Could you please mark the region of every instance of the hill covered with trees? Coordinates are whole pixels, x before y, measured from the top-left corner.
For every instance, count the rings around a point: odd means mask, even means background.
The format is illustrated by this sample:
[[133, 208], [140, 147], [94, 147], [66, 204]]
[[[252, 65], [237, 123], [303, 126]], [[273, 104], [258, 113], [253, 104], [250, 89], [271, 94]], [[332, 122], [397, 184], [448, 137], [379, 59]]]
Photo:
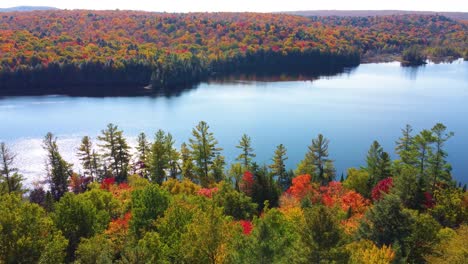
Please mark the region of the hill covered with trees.
[[251, 137], [243, 135], [238, 143], [239, 156], [227, 169], [221, 148], [207, 123], [201, 122], [193, 129], [191, 138], [177, 149], [171, 134], [159, 129], [151, 140], [143, 133], [139, 135], [136, 149], [132, 152], [123, 133], [116, 125], [109, 124], [95, 141], [84, 136], [76, 154], [81, 160], [81, 172], [72, 171], [72, 165], [62, 158], [55, 135], [49, 133], [44, 137], [43, 146], [47, 153], [44, 178], [47, 185], [36, 184], [28, 192], [21, 186], [22, 177], [15, 166], [15, 156], [4, 143], [0, 143], [0, 263], [287, 263], [441, 263], [463, 264], [467, 262], [466, 240], [468, 233], [468, 192], [453, 181], [444, 145], [453, 135], [442, 123], [414, 134], [410, 125], [404, 128], [395, 148], [398, 158], [393, 161], [376, 140], [370, 145], [364, 168], [349, 168], [346, 177], [336, 178], [333, 162], [333, 154], [328, 151], [330, 141], [320, 134], [312, 140], [307, 153], [294, 171], [286, 170], [287, 148], [281, 144], [277, 146], [270, 164], [257, 165]]
[[237, 13], [196, 13], [176, 14], [129, 11], [55, 11], [42, 11], [5, 13], [0, 14], [0, 94], [64, 92], [88, 88], [105, 90], [114, 87], [129, 87], [133, 89], [150, 85], [155, 89], [179, 87], [192, 84], [209, 77], [241, 72], [257, 73], [302, 72], [329, 73], [370, 60], [381, 61], [387, 56], [400, 56], [404, 50], [416, 46], [431, 58], [456, 58], [467, 55], [467, 24], [437, 15], [407, 15], [372, 17], [305, 17], [281, 14]]

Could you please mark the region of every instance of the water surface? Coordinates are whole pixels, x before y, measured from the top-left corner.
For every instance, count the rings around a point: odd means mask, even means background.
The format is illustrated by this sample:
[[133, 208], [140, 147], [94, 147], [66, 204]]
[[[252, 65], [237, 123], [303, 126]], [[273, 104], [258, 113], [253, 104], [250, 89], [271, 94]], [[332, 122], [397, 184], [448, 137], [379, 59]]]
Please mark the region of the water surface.
[[201, 120], [207, 121], [224, 151], [227, 161], [232, 163], [239, 151], [235, 147], [243, 133], [251, 135], [257, 156], [256, 161], [260, 163], [270, 163], [275, 147], [281, 143], [288, 148], [287, 165], [292, 169], [302, 158], [313, 138], [320, 132], [330, 139], [330, 157], [335, 160], [338, 176], [349, 167], [358, 167], [365, 164], [365, 156], [372, 141], [377, 140], [395, 157], [393, 150], [401, 128], [411, 123], [416, 131], [431, 127], [438, 122], [444, 123], [456, 135], [447, 144], [449, 159], [453, 166], [454, 177], [465, 184], [468, 180], [468, 120], [468, 63], [460, 60], [450, 64], [431, 64], [417, 68], [405, 68], [396, 63], [364, 64], [343, 74], [306, 81], [292, 81], [276, 78], [283, 81], [235, 81], [202, 83], [193, 89], [184, 91], [176, 96], [144, 97], [109, 97], [99, 98], [56, 96], [10, 97], [0, 98], [0, 141], [6, 141], [18, 154], [18, 166], [31, 183], [44, 177], [44, 164], [45, 154], [41, 147], [41, 139], [49, 130], [58, 136], [60, 149], [67, 160], [79, 165], [75, 155], [81, 136], [88, 135], [95, 138], [109, 122], [119, 125], [133, 143], [138, 133], [143, 131], [152, 136], [158, 128], [172, 133], [178, 146], [189, 138], [192, 128]]

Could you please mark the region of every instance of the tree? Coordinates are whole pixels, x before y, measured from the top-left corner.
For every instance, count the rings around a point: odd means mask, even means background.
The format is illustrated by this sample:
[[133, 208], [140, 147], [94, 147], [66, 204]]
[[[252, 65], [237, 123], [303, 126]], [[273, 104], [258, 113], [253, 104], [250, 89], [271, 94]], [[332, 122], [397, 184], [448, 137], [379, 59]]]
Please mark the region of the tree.
[[43, 208], [36, 204], [23, 201], [19, 195], [15, 194], [4, 194], [0, 200], [0, 263], [63, 263], [64, 259], [67, 242], [60, 232], [56, 230], [51, 220], [47, 215]]
[[193, 160], [191, 156], [191, 153], [186, 144], [187, 143], [182, 143], [180, 151], [182, 163], [181, 172], [183, 178], [188, 179], [195, 182], [196, 181], [194, 171], [194, 167]]
[[96, 153], [93, 149], [92, 143], [90, 138], [88, 136], [84, 136], [82, 139], [80, 147], [78, 148], [78, 152], [77, 154], [81, 162], [82, 166], [84, 170], [84, 175], [87, 176], [91, 177], [93, 179], [98, 176], [98, 172], [99, 162], [98, 157]]
[[181, 238], [181, 253], [185, 263], [209, 263], [214, 264], [219, 263], [223, 263], [227, 256], [227, 247], [232, 235], [229, 218], [223, 215], [222, 208], [217, 207], [214, 203], [208, 203], [205, 211], [197, 211], [193, 217], [197, 221], [192, 221], [187, 227], [187, 232], [184, 233]]
[[314, 176], [313, 180], [320, 183], [321, 185], [325, 185], [333, 179], [326, 178], [327, 176], [325, 171], [325, 167], [328, 161], [332, 161], [328, 157], [329, 155], [328, 150], [329, 140], [325, 138], [322, 134], [319, 134], [317, 138], [312, 140], [312, 144], [309, 148], [309, 152], [311, 157], [312, 157], [313, 163], [317, 170], [318, 171], [312, 175]]
[[417, 162], [417, 166], [419, 169], [419, 173], [420, 177], [426, 177], [427, 169], [429, 164], [429, 159], [432, 155], [432, 150], [433, 152], [431, 145], [434, 141], [434, 138], [431, 131], [427, 130], [422, 130], [415, 138], [415, 144], [417, 148], [417, 156], [418, 160]]
[[391, 264], [395, 257], [395, 253], [390, 246], [385, 245], [380, 248], [375, 245], [375, 244], [368, 240], [363, 240], [351, 243], [347, 245], [347, 249], [348, 249], [350, 253], [350, 257], [349, 262], [351, 264]]
[[99, 211], [94, 207], [92, 203], [81, 195], [76, 195], [72, 193], [67, 193], [55, 206], [52, 218], [56, 227], [62, 231], [63, 235], [67, 238], [69, 242], [67, 250], [67, 261], [73, 261], [75, 258], [75, 251], [79, 243], [81, 238], [90, 238], [95, 234], [103, 231], [106, 227], [107, 222], [104, 224], [100, 219]]
[[174, 179], [176, 178], [179, 173], [180, 170], [178, 160], [179, 162], [180, 157], [179, 153], [174, 146], [175, 142], [173, 139], [172, 134], [168, 133], [165, 138], [166, 146], [168, 161], [169, 176]]
[[307, 250], [307, 257], [308, 263], [324, 263], [335, 262], [344, 263], [347, 257], [346, 251], [341, 247], [343, 244], [343, 233], [340, 228], [339, 224], [334, 212], [330, 209], [321, 205], [311, 207], [304, 210], [305, 217], [305, 225], [302, 231], [302, 240]]
[[224, 214], [232, 217], [237, 220], [247, 219], [251, 219], [256, 212], [257, 208], [257, 204], [253, 203], [251, 198], [247, 196], [243, 193], [233, 189], [232, 185], [224, 182], [222, 182], [219, 189], [213, 196], [213, 200], [224, 209]]
[[288, 158], [286, 155], [286, 151], [287, 151], [283, 144], [281, 144], [276, 148], [273, 159], [273, 164], [269, 166], [272, 170], [273, 175], [278, 177], [278, 181], [283, 190], [286, 190], [290, 185], [292, 180], [287, 172], [285, 162]]
[[433, 134], [433, 141], [435, 144], [435, 152], [429, 160], [431, 172], [433, 177], [432, 182], [432, 193], [435, 190], [438, 180], [442, 180], [447, 183], [451, 183], [451, 177], [450, 173], [451, 167], [448, 163], [446, 159], [448, 154], [444, 149], [444, 145], [446, 141], [451, 138], [455, 134], [452, 132], [446, 132], [446, 128], [442, 123], [438, 123], [430, 130]]
[[130, 149], [123, 135], [123, 131], [119, 130], [117, 126], [111, 123], [110, 122], [105, 130], [102, 130], [102, 136], [97, 136], [99, 141], [104, 142], [99, 146], [104, 150], [103, 158], [106, 160], [118, 182], [122, 182], [126, 181], [128, 172], [128, 166], [130, 158], [129, 149]]
[[353, 190], [354, 190], [359, 193], [365, 197], [369, 198], [371, 190], [369, 185], [370, 177], [368, 170], [352, 168], [349, 168], [347, 172], [347, 176], [345, 180], [343, 182], [343, 186], [348, 189]]
[[434, 251], [426, 255], [425, 259], [428, 263], [441, 264], [449, 263], [454, 264], [463, 264], [467, 262], [468, 258], [468, 254], [466, 244], [466, 239], [468, 236], [468, 225], [463, 225], [455, 231], [448, 228], [442, 229], [439, 235], [442, 239], [440, 244], [435, 247]]
[[230, 181], [234, 184], [235, 190], [240, 191], [240, 185], [242, 178], [244, 174], [244, 169], [241, 163], [233, 163], [229, 169], [228, 174]]
[[151, 145], [148, 141], [145, 133], [141, 132], [138, 136], [136, 150], [137, 148], [137, 156], [139, 168], [141, 173], [144, 178], [148, 178], [148, 164], [149, 158], [151, 155]]
[[424, 200], [424, 191], [425, 185], [422, 181], [422, 178], [418, 178], [418, 169], [412, 166], [404, 165], [401, 171], [398, 176], [394, 177], [394, 186], [391, 191], [396, 194], [401, 200], [404, 206], [408, 208], [415, 209], [422, 209]]
[[163, 183], [166, 177], [166, 170], [169, 166], [169, 160], [168, 145], [166, 141], [166, 136], [164, 130], [158, 130], [155, 135], [155, 139], [153, 144], [151, 150], [150, 166], [151, 180], [156, 183], [161, 184]]
[[151, 145], [148, 141], [145, 132], [144, 134], [143, 132], [139, 134], [137, 138], [137, 145], [136, 147], [138, 155], [138, 160], [144, 162], [146, 162], [150, 154], [151, 150]]
[[434, 196], [437, 197], [437, 201], [434, 207], [429, 210], [430, 214], [443, 226], [453, 228], [458, 226], [463, 223], [466, 223], [468, 218], [468, 208], [466, 205], [466, 193], [463, 193], [460, 189], [456, 188], [448, 187], [450, 188], [438, 189], [434, 192]]
[[224, 171], [225, 163], [226, 165], [224, 157], [218, 154], [213, 161], [211, 173], [210, 171], [210, 178], [214, 180], [215, 182], [219, 182], [223, 180], [224, 180], [225, 176]]
[[215, 180], [210, 178], [210, 172], [212, 168], [214, 160], [219, 154], [222, 149], [217, 147], [218, 141], [214, 138], [213, 133], [208, 131], [209, 127], [207, 123], [202, 120], [192, 131], [193, 138], [189, 139], [192, 157], [195, 162], [195, 170], [202, 186], [203, 187], [209, 187], [207, 186]]
[[361, 224], [358, 230], [358, 234], [360, 238], [372, 240], [377, 246], [389, 245], [391, 244], [399, 247], [397, 257], [402, 258], [408, 254], [406, 244], [406, 240], [411, 234], [411, 228], [413, 224], [413, 220], [410, 213], [403, 210], [401, 202], [399, 198], [392, 194], [390, 194], [385, 196], [366, 212], [365, 219]]
[[1, 142], [0, 145], [0, 194], [17, 192], [20, 193], [22, 192], [22, 183], [23, 177], [18, 173], [18, 169], [14, 165], [16, 154], [12, 153], [10, 149], [6, 145], [5, 143]]
[[253, 158], [257, 157], [256, 156], [253, 152], [254, 150], [251, 145], [251, 138], [245, 134], [244, 133], [239, 143], [240, 144], [236, 146], [236, 148], [241, 149], [242, 153], [236, 158], [236, 161], [242, 162], [246, 170], [249, 170]]
[[101, 235], [97, 235], [90, 238], [83, 238], [80, 242], [76, 251], [76, 262], [82, 264], [90, 264], [99, 263], [108, 264], [113, 263], [113, 251], [112, 244], [105, 236]]
[[72, 164], [67, 163], [62, 157], [59, 151], [57, 143], [55, 138], [52, 133], [48, 133], [43, 141], [43, 147], [47, 152], [47, 157], [48, 155], [46, 166], [47, 171], [50, 183], [51, 192], [55, 200], [58, 201], [68, 190], [68, 180], [72, 173]]
[[419, 213], [416, 211], [410, 211], [412, 215], [413, 223], [411, 227], [411, 235], [407, 238], [406, 242], [408, 245], [408, 252], [407, 261], [410, 263], [424, 263], [424, 255], [432, 254], [433, 248], [439, 243], [439, 239], [438, 234], [441, 227], [437, 221], [430, 215], [425, 213]]
[[157, 218], [162, 216], [164, 212], [167, 208], [169, 203], [169, 196], [166, 191], [161, 189], [158, 185], [151, 184], [142, 189], [133, 191], [131, 196], [132, 212], [132, 218], [130, 222], [130, 228], [135, 235], [139, 238], [143, 237], [147, 231], [152, 231], [153, 225]]
[[412, 166], [415, 166], [417, 162], [417, 151], [414, 138], [411, 134], [413, 130], [411, 126], [410, 125], [406, 125], [406, 126], [402, 131], [402, 135], [396, 143], [396, 147], [395, 149], [397, 154], [399, 155], [402, 162], [404, 164]]
[[245, 263], [249, 264], [260, 263], [308, 263], [300, 259], [304, 252], [304, 248], [300, 236], [292, 222], [288, 221], [284, 214], [277, 209], [265, 210], [262, 217], [254, 219], [253, 224], [253, 230], [248, 234], [243, 233], [237, 236], [234, 242], [233, 252], [235, 263]]
[[367, 161], [367, 169], [369, 172], [371, 182], [370, 183], [371, 187], [381, 180], [391, 176], [390, 173], [390, 169], [391, 163], [390, 159], [389, 154], [383, 151], [383, 149], [377, 141], [374, 141], [369, 150], [366, 161]]
[[182, 236], [187, 232], [189, 224], [191, 224], [195, 215], [200, 209], [192, 202], [184, 198], [175, 198], [171, 203], [165, 212], [163, 217], [159, 218], [156, 225], [157, 230], [161, 237], [161, 241], [165, 244], [168, 259], [171, 263], [184, 264], [183, 251], [183, 246]]
[[268, 201], [268, 204], [273, 207], [277, 207], [279, 202], [280, 190], [276, 182], [266, 166], [260, 167], [262, 168], [255, 169], [254, 174], [254, 183], [252, 191], [252, 200], [256, 203], [261, 207]]

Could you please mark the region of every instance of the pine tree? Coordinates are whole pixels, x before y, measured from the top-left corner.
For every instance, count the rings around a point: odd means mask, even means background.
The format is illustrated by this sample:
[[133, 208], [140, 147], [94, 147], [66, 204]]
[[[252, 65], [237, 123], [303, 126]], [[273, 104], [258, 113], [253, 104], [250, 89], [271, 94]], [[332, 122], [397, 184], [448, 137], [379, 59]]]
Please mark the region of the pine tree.
[[282, 143], [281, 145], [278, 145], [275, 151], [273, 159], [273, 164], [269, 166], [272, 170], [273, 175], [278, 177], [278, 181], [283, 190], [287, 189], [291, 183], [292, 178], [290, 180], [289, 175], [286, 171], [286, 168], [285, 161], [289, 158], [285, 155], [287, 154], [287, 150]]
[[178, 162], [180, 158], [180, 154], [174, 146], [175, 142], [172, 136], [169, 132], [166, 136], [165, 140], [166, 144], [166, 148], [168, 159], [169, 176], [174, 179], [176, 178], [180, 171], [180, 167]]
[[370, 187], [375, 185], [379, 181], [391, 176], [391, 162], [390, 157], [388, 153], [383, 151], [383, 149], [380, 144], [376, 141], [374, 141], [369, 149], [368, 154], [366, 159], [367, 163], [367, 170], [369, 174], [370, 178]]
[[155, 139], [151, 149], [150, 168], [151, 180], [157, 183], [162, 184], [166, 177], [166, 169], [168, 169], [169, 165], [168, 145], [166, 141], [166, 136], [164, 130], [158, 130], [155, 135]]
[[224, 171], [225, 163], [226, 165], [224, 157], [218, 154], [213, 161], [210, 179], [214, 179], [215, 182], [219, 182], [223, 180], [224, 180], [225, 176]]
[[454, 132], [446, 132], [446, 126], [438, 122], [431, 130], [433, 134], [433, 141], [435, 144], [435, 152], [429, 160], [431, 171], [433, 177], [432, 182], [432, 191], [434, 191], [436, 184], [438, 180], [442, 180], [448, 183], [452, 182], [450, 173], [451, 167], [448, 163], [446, 159], [448, 155], [444, 149], [444, 145], [447, 140], [454, 136]]
[[48, 133], [45, 137], [43, 141], [43, 146], [47, 153], [47, 160], [46, 167], [49, 178], [51, 191], [53, 197], [57, 202], [68, 190], [68, 180], [72, 173], [72, 164], [67, 163], [62, 157], [59, 151], [57, 143], [55, 138], [52, 133]]
[[328, 150], [329, 140], [325, 138], [322, 134], [319, 134], [317, 138], [312, 140], [312, 145], [308, 147], [313, 159], [314, 164], [317, 169], [315, 180], [316, 181], [321, 183], [321, 185], [325, 185], [328, 181], [325, 177], [325, 166], [328, 161], [330, 161], [329, 156]]
[[431, 145], [434, 141], [434, 138], [431, 131], [427, 130], [423, 130], [416, 136], [415, 137], [415, 144], [417, 148], [417, 167], [419, 170], [420, 177], [426, 177], [426, 174], [429, 163], [429, 159], [432, 155], [433, 150]]
[[180, 153], [181, 153], [182, 165], [181, 169], [182, 177], [186, 179], [190, 179], [193, 182], [197, 182], [197, 180], [194, 173], [194, 167], [193, 160], [191, 156], [191, 153], [186, 144], [187, 143], [183, 143], [181, 146]]
[[1, 163], [0, 172], [0, 194], [18, 192], [22, 193], [22, 183], [23, 177], [18, 173], [18, 169], [14, 165], [16, 155], [7, 147], [5, 143], [1, 142], [0, 145], [0, 165]]
[[217, 157], [222, 148], [217, 147], [218, 141], [214, 137], [212, 132], [209, 132], [209, 127], [207, 123], [202, 120], [192, 131], [193, 138], [189, 140], [190, 144], [191, 152], [192, 157], [195, 162], [195, 170], [200, 180], [200, 182], [203, 187], [207, 187], [215, 179], [210, 179], [210, 173], [215, 157]]
[[406, 126], [402, 131], [402, 135], [396, 143], [396, 149], [395, 147], [396, 152], [400, 157], [402, 163], [407, 165], [414, 166], [417, 162], [417, 152], [414, 138], [411, 134], [413, 130], [411, 126], [410, 125], [406, 125]]
[[136, 147], [138, 155], [138, 160], [141, 162], [146, 162], [150, 153], [151, 149], [151, 145], [148, 141], [145, 132], [144, 134], [143, 132], [139, 134], [137, 140], [137, 145]]
[[86, 136], [82, 138], [81, 144], [78, 149], [77, 155], [82, 164], [84, 177], [85, 176], [87, 176], [92, 178], [93, 180], [98, 176], [99, 158], [95, 151], [93, 149], [92, 143], [90, 137]]
[[252, 159], [257, 156], [252, 152], [254, 151], [252, 147], [251, 146], [251, 138], [245, 134], [244, 134], [241, 139], [239, 143], [240, 144], [235, 147], [242, 150], [242, 152], [236, 159], [236, 161], [238, 161], [242, 162], [244, 167], [248, 170], [250, 167], [252, 160]]
[[123, 131], [119, 130], [117, 126], [112, 124], [108, 124], [107, 129], [102, 130], [102, 135], [97, 138], [104, 144], [99, 145], [104, 151], [103, 157], [108, 164], [113, 174], [116, 178], [118, 182], [122, 182], [127, 179], [128, 167], [129, 159], [130, 161], [129, 147], [123, 135]]

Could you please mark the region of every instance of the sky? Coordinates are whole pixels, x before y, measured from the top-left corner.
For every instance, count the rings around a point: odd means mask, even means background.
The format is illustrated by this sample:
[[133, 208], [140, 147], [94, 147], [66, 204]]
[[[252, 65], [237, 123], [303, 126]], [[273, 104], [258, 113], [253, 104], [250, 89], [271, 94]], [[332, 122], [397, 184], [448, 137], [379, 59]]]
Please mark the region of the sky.
[[0, 8], [19, 6], [51, 6], [64, 9], [104, 9], [111, 10], [115, 9], [132, 10], [140, 10], [166, 12], [187, 12], [240, 11], [263, 12], [310, 10], [404, 10], [431, 11], [447, 11], [468, 12], [468, 0], [161, 0], [65, 0], [0, 0]]

